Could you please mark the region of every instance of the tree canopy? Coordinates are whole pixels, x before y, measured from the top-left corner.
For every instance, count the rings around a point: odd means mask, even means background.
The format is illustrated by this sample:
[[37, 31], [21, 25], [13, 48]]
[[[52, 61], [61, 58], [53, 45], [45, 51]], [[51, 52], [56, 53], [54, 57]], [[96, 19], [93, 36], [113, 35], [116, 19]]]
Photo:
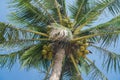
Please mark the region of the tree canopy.
[[[62, 64], [62, 69], [60, 77], [60, 80], [77, 80], [84, 79], [84, 76], [82, 79], [81, 75], [85, 73], [91, 80], [97, 80], [99, 79], [104, 80], [108, 80], [107, 78], [102, 71], [101, 72], [99, 68], [97, 68], [94, 62], [88, 58], [89, 55], [93, 55], [94, 57], [94, 53], [88, 48], [91, 47], [96, 51], [100, 51], [100, 55], [102, 55], [103, 63], [100, 63], [102, 64], [104, 69], [108, 72], [113, 69], [116, 71], [120, 72], [120, 55], [107, 49], [108, 46], [111, 46], [111, 43], [114, 44], [118, 43], [120, 31], [120, 5], [119, 7], [120, 1], [118, 0], [68, 0], [70, 1], [64, 0], [12, 0], [9, 4], [13, 12], [9, 15], [10, 21], [11, 23], [7, 24], [7, 23], [0, 22], [0, 48], [3, 47], [18, 47], [20, 48], [16, 51], [11, 52], [7, 54], [0, 54], [0, 67], [2, 68], [7, 66], [10, 70], [17, 60], [19, 62], [21, 66], [22, 67], [28, 69], [34, 68], [40, 70], [44, 71], [46, 73], [45, 80], [47, 80], [50, 76], [51, 75], [56, 57], [55, 57], [58, 52], [60, 48], [64, 49], [65, 53]], [[95, 26], [92, 25], [100, 16], [105, 14], [106, 11], [114, 16], [114, 18], [104, 23], [99, 24]], [[19, 24], [19, 26], [16, 25]]]

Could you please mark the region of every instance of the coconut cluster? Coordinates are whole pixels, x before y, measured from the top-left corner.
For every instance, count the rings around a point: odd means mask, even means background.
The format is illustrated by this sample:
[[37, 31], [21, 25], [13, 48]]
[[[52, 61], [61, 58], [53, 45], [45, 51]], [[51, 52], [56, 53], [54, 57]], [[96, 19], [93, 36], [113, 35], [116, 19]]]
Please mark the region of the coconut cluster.
[[64, 26], [70, 28], [72, 28], [73, 24], [70, 20], [69, 18], [66, 18], [62, 20], [63, 27]]
[[88, 53], [89, 55], [90, 51], [87, 49], [89, 45], [89, 43], [85, 40], [81, 41], [77, 41], [76, 43], [79, 47], [77, 49], [75, 54], [77, 54], [76, 57], [78, 59], [81, 57], [85, 58]]
[[53, 57], [53, 52], [52, 47], [49, 43], [49, 45], [44, 45], [43, 47], [42, 54], [44, 59], [46, 59], [51, 60]]

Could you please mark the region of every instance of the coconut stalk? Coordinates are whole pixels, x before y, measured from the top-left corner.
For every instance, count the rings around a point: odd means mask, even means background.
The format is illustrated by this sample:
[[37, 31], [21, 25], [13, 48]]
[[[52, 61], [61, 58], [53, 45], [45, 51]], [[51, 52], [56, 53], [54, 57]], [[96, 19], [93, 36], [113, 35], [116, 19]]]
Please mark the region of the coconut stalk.
[[54, 63], [51, 75], [49, 79], [50, 80], [59, 80], [61, 75], [63, 63], [63, 61], [65, 57], [65, 50], [63, 49], [58, 49], [58, 50], [55, 56]]

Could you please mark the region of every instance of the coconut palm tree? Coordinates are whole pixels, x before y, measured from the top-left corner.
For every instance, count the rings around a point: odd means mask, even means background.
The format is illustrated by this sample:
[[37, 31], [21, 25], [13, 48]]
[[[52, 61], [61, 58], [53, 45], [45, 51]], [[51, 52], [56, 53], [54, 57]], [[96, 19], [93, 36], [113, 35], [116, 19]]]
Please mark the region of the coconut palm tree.
[[[102, 71], [98, 68], [96, 66], [94, 61], [88, 58], [89, 54], [94, 56], [94, 54], [92, 50], [96, 49], [98, 51], [103, 51], [99, 53], [103, 56], [103, 63], [101, 63], [101, 64], [106, 71], [110, 71], [110, 70], [114, 69], [114, 71], [119, 70], [120, 72], [120, 64], [119, 59], [120, 61], [120, 55], [108, 50], [107, 47], [112, 43], [116, 43], [119, 38], [120, 28], [120, 18], [119, 14], [120, 10], [120, 5], [119, 7], [120, 1], [118, 0], [63, 0], [12, 0], [14, 1], [10, 2], [10, 7], [13, 12], [11, 12], [10, 16], [9, 16], [11, 24], [5, 23], [0, 22], [0, 47], [4, 49], [9, 48], [13, 50], [7, 53], [9, 54], [0, 54], [0, 67], [2, 68], [7, 66], [10, 70], [17, 60], [19, 62], [21, 66], [22, 67], [27, 69], [34, 68], [40, 70], [46, 74], [44, 80], [82, 80], [84, 79], [83, 75], [84, 73], [91, 77], [89, 77], [89, 79], [94, 80], [107, 80], [107, 78]], [[104, 23], [97, 23], [97, 25], [92, 25], [100, 16], [105, 14], [106, 11], [110, 13], [114, 16], [114, 18]], [[90, 51], [89, 48], [92, 47]], [[98, 44], [99, 42], [99, 45], [95, 45]], [[14, 49], [17, 48], [17, 50]]]

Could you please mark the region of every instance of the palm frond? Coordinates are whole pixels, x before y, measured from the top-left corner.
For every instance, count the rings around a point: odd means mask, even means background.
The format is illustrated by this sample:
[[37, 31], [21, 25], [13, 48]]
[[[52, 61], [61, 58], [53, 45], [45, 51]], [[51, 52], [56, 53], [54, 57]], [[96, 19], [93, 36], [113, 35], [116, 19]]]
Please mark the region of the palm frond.
[[[80, 58], [79, 63], [78, 62], [79, 69], [81, 73], [81, 75], [85, 74], [88, 79], [91, 80], [98, 80], [99, 79], [104, 80], [108, 80], [106, 76], [100, 71], [92, 61], [87, 58], [83, 59], [84, 58]], [[67, 71], [65, 75], [69, 76], [73, 76], [73, 79], [71, 79], [70, 80], [74, 80], [75, 78], [75, 80], [79, 80], [77, 75], [73, 75], [74, 73], [73, 71], [73, 74], [69, 75], [71, 74], [67, 74]], [[83, 79], [86, 79], [84, 76]], [[70, 79], [68, 79], [65, 80], [69, 80]], [[69, 66], [69, 65], [68, 64], [68, 66]], [[64, 80], [64, 79], [63, 78], [63, 80]]]
[[[42, 23], [40, 24], [32, 24], [31, 22], [24, 20], [21, 16], [21, 18], [18, 16], [17, 15], [15, 12], [12, 12], [10, 16], [9, 15], [10, 19], [10, 20], [14, 21], [11, 23], [16, 25], [17, 24], [18, 24], [22, 27], [26, 27], [31, 29], [34, 30], [41, 32], [45, 32], [46, 34], [46, 27], [47, 25]], [[13, 18], [11, 18], [11, 17], [12, 17]]]
[[15, 46], [20, 48], [21, 47], [25, 47], [26, 45], [26, 47], [34, 44], [39, 43], [42, 41], [48, 41], [48, 38], [40, 38], [43, 36], [39, 35], [39, 32], [33, 30], [23, 29], [15, 27], [12, 27], [11, 25], [3, 23], [0, 23], [0, 47], [15, 47]]
[[[47, 12], [44, 14], [48, 15], [49, 19], [50, 17], [52, 21], [50, 21], [56, 23], [55, 19], [53, 15], [53, 13], [52, 15], [49, 11], [53, 8], [55, 8], [54, 4], [53, 6], [54, 0], [49, 1], [49, 2], [45, 0], [41, 1], [40, 0], [36, 0], [33, 2], [35, 6], [39, 8], [40, 7], [45, 11], [43, 12]], [[39, 6], [36, 6], [37, 5]]]
[[67, 16], [66, 9], [66, 0], [48, 0], [50, 1], [46, 0], [43, 0], [44, 4], [45, 2], [45, 7], [50, 10], [53, 16], [56, 20], [56, 21], [60, 22], [61, 20], [58, 21], [58, 19], [62, 19], [62, 18]]
[[120, 57], [120, 55], [115, 53], [116, 52], [112, 52], [104, 48], [93, 45], [90, 46], [93, 47], [95, 49], [97, 50], [95, 51], [101, 51], [96, 53], [103, 53], [100, 55], [103, 55], [103, 64], [102, 64], [104, 69], [108, 70], [107, 71], [107, 72], [111, 70], [117, 71], [120, 72], [120, 67], [119, 69], [120, 65], [120, 61], [119, 63]]
[[[38, 66], [39, 63], [42, 56], [40, 53], [41, 53], [41, 45], [37, 46], [39, 45], [36, 46], [36, 45], [30, 48], [31, 49], [26, 50], [20, 58], [20, 61], [22, 65], [22, 67], [28, 66], [30, 68], [34, 63], [34, 66]], [[33, 56], [34, 56], [34, 57], [33, 58]], [[36, 57], [36, 58], [35, 59], [35, 57]]]
[[76, 0], [75, 3], [76, 4], [69, 4], [69, 9], [71, 13], [70, 12], [72, 19], [75, 19], [74, 23], [76, 20], [76, 23], [79, 22], [84, 15], [85, 14], [90, 10], [90, 7], [88, 3], [88, 0]]
[[[56, 4], [59, 8], [56, 7], [55, 4], [55, 0], [48, 1], [44, 0], [33, 0], [35, 1], [29, 0], [25, 0], [27, 1], [21, 0], [13, 0], [15, 1], [11, 2], [11, 6], [15, 8], [12, 9], [14, 9], [13, 11], [15, 12], [13, 16], [12, 14], [10, 19], [15, 20], [16, 20], [20, 21], [24, 23], [27, 22], [27, 24], [34, 25], [38, 24], [37, 25], [37, 26], [40, 25], [47, 25], [54, 22], [58, 21], [58, 13], [57, 13], [59, 9], [59, 13], [62, 15], [66, 16], [65, 0], [56, 0], [57, 4]], [[17, 17], [12, 17], [15, 15]], [[21, 12], [23, 13], [20, 13]]]
[[37, 44], [27, 47], [23, 48], [14, 52], [13, 52], [6, 54], [1, 54], [0, 57], [0, 66], [1, 68], [6, 67], [9, 69], [11, 69], [15, 63], [15, 62], [20, 61], [18, 62], [22, 65], [20, 66], [24, 68], [27, 67], [29, 70], [29, 68], [33, 68], [34, 66], [34, 68], [44, 70], [42, 69], [47, 70], [49, 62], [48, 64], [48, 61], [43, 60], [42, 57], [41, 51], [42, 49], [42, 45], [44, 45], [44, 43], [43, 43], [41, 44], [35, 45]]
[[79, 76], [80, 74], [80, 72], [76, 62], [75, 61], [74, 57], [72, 56], [74, 55], [70, 55], [70, 57], [76, 70]]
[[48, 36], [44, 33], [38, 32], [33, 30], [21, 29], [22, 28], [12, 27], [11, 25], [3, 23], [0, 23], [0, 38], [1, 36], [0, 40], [1, 38], [0, 42], [4, 41], [17, 40], [24, 39], [28, 39], [33, 38], [30, 36], [34, 36], [33, 37], [37, 34], [39, 38], [40, 35]]
[[15, 63], [15, 61], [16, 63], [19, 56], [20, 58], [21, 54], [27, 49], [23, 49], [25, 50], [22, 50], [14, 52], [7, 54], [0, 54], [0, 68], [7, 67], [5, 68], [11, 69]]
[[10, 54], [0, 54], [0, 66], [1, 68], [6, 67], [8, 67], [10, 70], [12, 67], [15, 63], [17, 58], [17, 54], [16, 53], [12, 53]]
[[[61, 79], [60, 80], [81, 80], [81, 73], [80, 72], [78, 73], [77, 70], [75, 69], [75, 67], [71, 59], [68, 58], [65, 59], [64, 63], [63, 63], [62, 73], [61, 73]], [[78, 65], [76, 67], [78, 68]], [[79, 70], [79, 69], [78, 70]]]
[[[85, 61], [87, 63], [89, 62], [88, 66], [89, 66], [90, 70], [89, 74], [87, 75], [89, 79], [89, 80], [98, 80], [101, 79], [101, 80], [108, 80], [107, 77], [98, 69], [97, 66], [95, 65], [95, 63], [92, 62], [91, 60], [89, 60], [88, 58], [86, 58], [87, 61]], [[87, 61], [89, 61], [87, 62]]]
[[58, 0], [56, 1], [60, 4], [61, 8], [60, 6], [60, 11], [62, 15], [67, 16], [66, 9], [66, 0]]
[[51, 63], [52, 62], [44, 59], [43, 58], [43, 57], [41, 53], [42, 49], [43, 46], [45, 42], [40, 43], [42, 44], [34, 44], [34, 45], [22, 48], [21, 49], [14, 52], [14, 51], [7, 54], [1, 54], [0, 57], [0, 66], [1, 68], [6, 67], [9, 69], [11, 69], [15, 63], [15, 62], [19, 61], [20, 65], [21, 63], [21, 68], [30, 69], [31, 68], [35, 68], [39, 70], [44, 70], [47, 74], [46, 70], [47, 71]]
[[[107, 33], [111, 32], [115, 32], [120, 30], [119, 25], [120, 27], [120, 16], [118, 16], [116, 17], [111, 20], [107, 22], [94, 27], [81, 31], [80, 35], [84, 36], [90, 34], [102, 33], [109, 32]], [[119, 37], [118, 34], [109, 34], [111, 35], [107, 34], [106, 35], [98, 37], [95, 38], [99, 38], [99, 41], [100, 39], [102, 43], [103, 41], [103, 45], [108, 45], [112, 43], [110, 42], [112, 42], [116, 43]]]
[[79, 69], [82, 74], [84, 74], [88, 75], [90, 72], [90, 67], [88, 63], [86, 62], [84, 58], [80, 57], [79, 60], [79, 64], [78, 62]]
[[115, 31], [117, 32], [106, 32], [102, 33], [92, 34], [84, 36], [79, 37], [72, 40], [70, 41], [74, 41], [72, 42], [77, 41], [84, 39], [88, 39], [96, 36], [102, 36], [115, 34], [119, 34], [120, 32], [120, 31]]
[[115, 17], [111, 20], [105, 23], [98, 25], [94, 27], [89, 28], [82, 31], [79, 33], [84, 33], [85, 31], [85, 33], [89, 31], [92, 32], [96, 31], [97, 30], [101, 30], [101, 31], [108, 28], [109, 30], [109, 26], [111, 28], [117, 29], [115, 28], [119, 29], [119, 27], [120, 23], [119, 25], [120, 20], [120, 16], [116, 16], [118, 17]]
[[[85, 15], [81, 17], [83, 18], [79, 20], [80, 21], [76, 23], [78, 24], [74, 27], [78, 26], [76, 27], [79, 27], [75, 29], [75, 34], [78, 34], [81, 29], [85, 26], [87, 26], [87, 24], [89, 24], [97, 19], [99, 15], [103, 13], [104, 9], [105, 11], [107, 7], [111, 5], [114, 1], [110, 0], [110, 1], [103, 0], [105, 1], [100, 1], [96, 2], [93, 4], [92, 4], [88, 1], [87, 3], [89, 4], [88, 7], [90, 7], [90, 10], [85, 14], [83, 14]], [[74, 12], [75, 16], [78, 11], [79, 13], [79, 6], [78, 9], [75, 10], [74, 6], [73, 6], [70, 8], [74, 11], [73, 12], [77, 11], [76, 12], [75, 14]], [[91, 7], [89, 6], [92, 5], [94, 6]], [[93, 14], [94, 12], [94, 16]], [[83, 20], [83, 24], [82, 22]], [[80, 3], [81, 3], [81, 2], [80, 1]], [[79, 17], [79, 16], [78, 15], [78, 17]]]
[[[80, 58], [80, 60], [78, 64], [80, 72], [81, 72], [81, 75], [86, 74], [86, 77], [90, 79], [88, 80], [98, 80], [99, 79], [104, 80], [108, 80], [106, 76], [99, 70], [93, 62], [87, 59], [86, 60], [82, 58]], [[77, 73], [73, 65], [70, 64], [73, 63], [69, 61], [71, 60], [67, 61], [67, 63], [65, 63], [64, 67], [63, 65], [62, 77], [61, 75], [61, 80], [80, 80], [80, 79], [79, 75], [75, 74]], [[83, 78], [84, 80], [84, 77]]]
[[87, 1], [88, 5], [89, 9], [90, 8], [88, 12], [85, 14], [83, 14], [82, 19], [80, 19], [77, 23], [77, 27], [74, 32], [76, 34], [78, 34], [81, 29], [88, 24], [89, 24], [97, 19], [100, 14], [102, 13], [105, 8], [109, 3], [107, 2], [101, 2], [97, 3], [99, 2], [92, 4], [93, 5], [91, 8], [90, 4], [91, 6], [91, 3]]
[[[118, 15], [120, 11], [120, 4], [119, 6], [120, 2], [119, 0], [106, 0], [104, 1], [111, 2], [107, 7], [109, 12], [113, 13], [111, 14], [114, 15]], [[106, 11], [107, 11], [107, 10], [106, 9]]]
[[[3, 41], [0, 45], [0, 47], [4, 48], [2, 47], [6, 48], [4, 47], [16, 47], [14, 46], [18, 47], [20, 47], [18, 48], [25, 46], [23, 47], [28, 46], [32, 46], [31, 45], [40, 43], [42, 41], [48, 41], [48, 39], [19, 39], [21, 40], [17, 40]], [[30, 45], [28, 45], [28, 44], [29, 44]]]
[[[20, 25], [24, 26], [23, 28], [19, 27], [12, 27], [14, 26], [8, 24], [0, 23], [0, 47], [6, 44], [6, 46], [9, 45], [16, 44], [17, 46], [22, 44], [22, 47], [16, 51], [9, 52], [9, 54], [0, 54], [0, 68], [7, 67], [11, 69], [14, 64], [18, 59], [22, 68], [30, 69], [31, 68], [35, 68], [46, 71], [46, 75], [45, 79], [49, 78], [49, 73], [51, 73], [52, 63], [55, 59], [49, 60], [44, 58], [42, 53], [43, 47], [45, 44], [49, 44], [48, 40], [51, 40], [53, 45], [52, 44], [53, 50], [55, 50], [56, 52], [55, 46], [60, 44], [66, 42], [65, 45], [69, 43], [71, 47], [75, 48], [79, 48], [77, 44], [73, 45], [73, 42], [67, 42], [71, 40], [71, 41], [75, 42], [81, 40], [79, 41], [86, 39], [94, 42], [97, 41], [101, 41], [102, 45], [108, 45], [112, 43], [110, 42], [117, 42], [118, 38], [119, 38], [120, 30], [119, 25], [120, 27], [120, 16], [118, 16], [114, 18], [106, 23], [101, 24], [91, 28], [85, 29], [83, 28], [95, 22], [101, 14], [104, 14], [104, 11], [108, 11], [115, 15], [119, 13], [120, 11], [120, 4], [119, 6], [120, 1], [118, 0], [86, 0], [74, 0], [75, 4], [71, 5], [69, 3], [69, 8], [71, 19], [67, 20], [69, 13], [67, 14], [68, 7], [66, 7], [66, 0], [13, 0], [10, 4], [13, 10], [13, 12], [11, 15], [11, 20], [16, 22], [18, 22], [13, 25], [20, 23]], [[108, 80], [104, 74], [99, 69], [95, 64], [86, 57], [84, 58], [74, 59], [74, 57], [69, 53], [70, 55], [66, 57], [64, 61], [63, 62], [61, 80], [82, 80], [82, 74], [86, 73], [86, 74], [90, 80], [97, 80], [99, 79], [104, 80]], [[117, 73], [117, 70], [120, 71], [119, 66], [120, 68], [120, 55], [117, 54], [108, 50], [104, 49], [103, 46], [99, 47], [91, 44], [90, 46], [101, 52], [103, 55], [103, 67], [108, 71], [110, 71], [110, 69], [114, 69]], [[51, 26], [51, 32], [47, 30], [47, 26]], [[63, 22], [67, 23], [68, 26], [64, 27], [60, 26], [65, 24]], [[71, 29], [67, 28], [70, 24]], [[67, 48], [65, 48], [65, 51], [67, 51]]]
[[52, 19], [51, 18], [48, 14], [47, 11], [40, 7], [38, 9], [36, 4], [36, 7], [35, 4], [33, 4], [32, 0], [25, 0], [27, 1], [21, 0], [12, 0], [14, 1], [9, 3], [11, 3], [11, 7], [13, 7], [13, 11], [17, 14], [15, 14], [17, 17], [17, 19], [14, 18], [16, 17], [11, 17], [11, 19], [15, 20], [22, 19], [23, 19], [23, 21], [30, 23], [28, 24], [32, 24], [37, 25], [35, 24], [39, 25], [44, 24], [49, 24], [49, 21], [50, 23]]
[[[119, 9], [120, 5], [119, 7], [120, 1], [118, 0], [101, 0], [98, 2], [105, 2], [110, 3], [106, 6], [105, 11], [112, 13], [114, 15], [118, 15], [120, 11], [120, 7]], [[93, 0], [91, 0], [97, 2], [99, 1]]]
[[55, 2], [55, 7], [56, 7], [59, 19], [61, 25], [62, 23], [62, 15], [60, 11], [60, 6], [58, 4], [57, 0], [55, 0], [54, 4]]
[[43, 59], [43, 57], [41, 53], [41, 52], [43, 48], [44, 42], [41, 44], [40, 44], [33, 46], [27, 50], [21, 55], [19, 59], [20, 59], [21, 68], [22, 67], [27, 69], [34, 68], [41, 69], [39, 68], [47, 70], [48, 69], [51, 62], [47, 60]]
[[44, 79], [45, 80], [47, 80], [49, 78], [50, 72], [53, 66], [53, 61], [52, 61], [47, 71], [46, 70], [46, 75]]

